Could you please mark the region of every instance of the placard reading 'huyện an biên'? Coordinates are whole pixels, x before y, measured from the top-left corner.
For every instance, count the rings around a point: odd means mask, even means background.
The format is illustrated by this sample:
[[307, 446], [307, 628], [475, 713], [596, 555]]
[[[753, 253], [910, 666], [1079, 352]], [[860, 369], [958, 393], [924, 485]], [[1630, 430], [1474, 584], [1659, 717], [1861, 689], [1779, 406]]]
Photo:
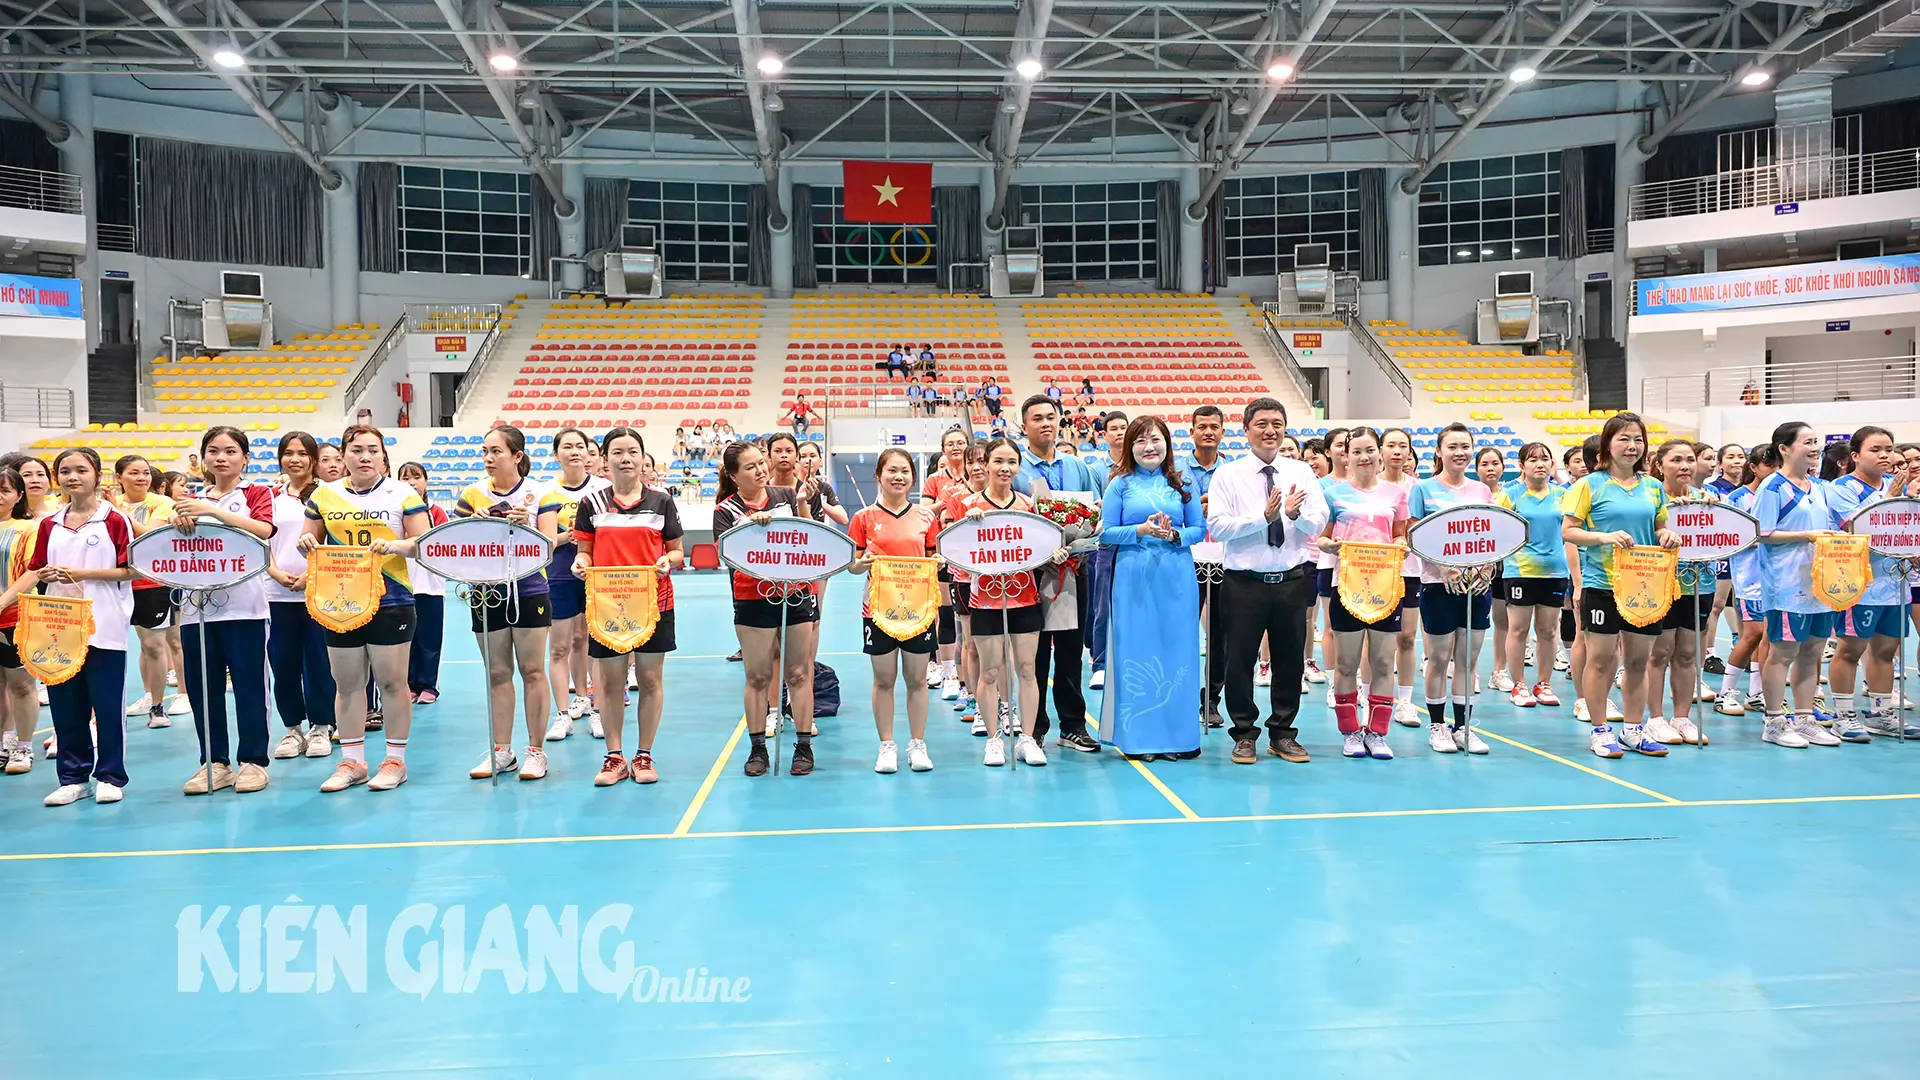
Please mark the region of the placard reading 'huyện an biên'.
[[1415, 523], [1408, 535], [1409, 547], [1422, 559], [1442, 566], [1471, 567], [1501, 561], [1523, 546], [1527, 539], [1526, 520], [1503, 508], [1482, 504], [1471, 504], [1453, 507], [1432, 514]]

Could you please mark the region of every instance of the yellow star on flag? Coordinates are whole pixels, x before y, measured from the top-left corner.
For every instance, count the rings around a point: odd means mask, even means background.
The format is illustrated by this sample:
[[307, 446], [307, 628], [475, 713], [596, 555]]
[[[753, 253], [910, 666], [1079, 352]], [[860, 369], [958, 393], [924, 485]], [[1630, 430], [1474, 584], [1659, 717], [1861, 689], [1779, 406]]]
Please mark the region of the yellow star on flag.
[[905, 189], [892, 185], [890, 174], [883, 179], [883, 183], [879, 185], [871, 185], [877, 193], [876, 204], [891, 204], [898, 207], [897, 195]]

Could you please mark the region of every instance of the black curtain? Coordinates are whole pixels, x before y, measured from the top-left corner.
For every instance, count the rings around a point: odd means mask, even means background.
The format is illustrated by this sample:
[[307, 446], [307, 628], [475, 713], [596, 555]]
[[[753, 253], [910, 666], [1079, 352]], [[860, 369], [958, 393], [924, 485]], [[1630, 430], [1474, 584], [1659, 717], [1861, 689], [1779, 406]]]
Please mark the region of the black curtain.
[[194, 261], [319, 268], [324, 264], [324, 209], [319, 177], [293, 155], [168, 139], [142, 138], [139, 159], [141, 203], [138, 250], [150, 257]]
[[1601, 228], [1612, 229], [1615, 218], [1617, 163], [1613, 144], [1601, 144], [1584, 148], [1584, 212], [1589, 229]]
[[[1873, 154], [1920, 147], [1920, 98], [1888, 102], [1836, 114], [1835, 120], [1847, 115], [1861, 116], [1860, 147], [1835, 147], [1835, 153]], [[1836, 136], [1840, 135], [1840, 125], [1835, 125]]]
[[1177, 181], [1163, 180], [1156, 183], [1156, 229], [1157, 233], [1155, 279], [1156, 289], [1169, 290], [1178, 288], [1180, 253], [1179, 248], [1182, 207]]
[[[756, 287], [768, 287], [772, 285], [771, 264], [771, 230], [770, 221], [771, 201], [765, 184], [755, 184], [748, 189], [747, 198], [748, 235], [747, 284]], [[790, 220], [789, 229], [794, 226]]]
[[58, 151], [40, 128], [28, 121], [0, 117], [0, 166], [43, 171], [60, 171], [60, 156]]
[[1671, 135], [1659, 145], [1645, 163], [1644, 181], [1649, 183], [1709, 176], [1719, 172], [1718, 145], [1721, 136], [1737, 131], [1766, 129], [1772, 125], [1748, 125], [1736, 127]]
[[1389, 261], [1385, 169], [1360, 169], [1358, 180], [1358, 238], [1359, 274], [1363, 281], [1381, 281], [1387, 278]]
[[1576, 259], [1586, 254], [1587, 218], [1585, 147], [1568, 147], [1561, 150], [1558, 186], [1560, 212], [1558, 226], [1560, 257], [1566, 260]]
[[559, 226], [556, 210], [556, 201], [551, 190], [544, 181], [533, 182], [530, 206], [530, 253], [531, 257], [530, 276], [533, 280], [548, 280], [550, 272], [550, 259], [560, 255]]
[[817, 288], [818, 282], [815, 243], [815, 232], [812, 222], [812, 206], [811, 185], [796, 184], [791, 187], [791, 214], [793, 234], [793, 285], [796, 290]]
[[1207, 208], [1206, 218], [1202, 225], [1202, 289], [1208, 292], [1216, 291], [1226, 281], [1224, 231], [1225, 209], [1223, 189], [1215, 191]]
[[403, 270], [398, 244], [400, 226], [397, 193], [399, 166], [389, 162], [362, 162], [357, 170], [360, 259], [362, 271], [396, 273]]
[[[1010, 184], [1007, 189], [1006, 204], [1003, 211], [1003, 225], [1019, 225], [1029, 224], [1021, 220], [1024, 202], [1023, 197], [1024, 186]], [[986, 212], [990, 212], [991, 208], [986, 208]]]
[[614, 178], [589, 176], [587, 180], [585, 239], [587, 251], [616, 249], [623, 244], [623, 234], [627, 216], [629, 181], [625, 178]]
[[982, 234], [981, 191], [977, 185], [937, 186], [934, 191], [934, 216], [939, 285], [943, 288], [981, 291], [984, 287], [980, 266], [956, 266], [960, 263], [978, 263], [982, 261]]

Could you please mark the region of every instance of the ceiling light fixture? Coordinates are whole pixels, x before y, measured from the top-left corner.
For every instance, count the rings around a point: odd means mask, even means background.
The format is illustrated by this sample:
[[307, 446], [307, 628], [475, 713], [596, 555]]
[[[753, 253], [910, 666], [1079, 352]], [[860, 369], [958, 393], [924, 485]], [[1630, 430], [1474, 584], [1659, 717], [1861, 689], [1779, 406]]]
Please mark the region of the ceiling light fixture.
[[1771, 79], [1771, 73], [1763, 69], [1755, 69], [1749, 71], [1742, 76], [1740, 81], [1744, 86], [1755, 87], [1766, 85]]
[[239, 69], [246, 66], [246, 59], [236, 46], [229, 43], [216, 47], [212, 54], [212, 59], [215, 64], [228, 69]]
[[495, 50], [489, 55], [488, 60], [489, 67], [495, 72], [505, 74], [518, 70], [520, 63], [517, 57], [511, 52], [504, 50]]
[[1229, 108], [1230, 114], [1236, 116], [1244, 116], [1250, 113], [1251, 106], [1245, 95], [1234, 95]]
[[770, 112], [780, 112], [784, 110], [784, 101], [778, 93], [768, 87], [763, 103], [766, 110]]
[[1038, 58], [1026, 57], [1019, 60], [1015, 65], [1016, 72], [1023, 78], [1029, 80], [1034, 80], [1040, 77], [1044, 69]]
[[760, 56], [756, 64], [757, 69], [762, 75], [772, 76], [780, 74], [784, 69], [784, 61], [774, 53], [768, 52]]
[[1517, 84], [1524, 84], [1533, 80], [1537, 77], [1538, 73], [1535, 68], [1523, 64], [1511, 70], [1508, 77], [1511, 82]]
[[1268, 78], [1276, 82], [1283, 81], [1291, 77], [1295, 72], [1295, 66], [1283, 59], [1276, 59], [1266, 69], [1266, 74]]

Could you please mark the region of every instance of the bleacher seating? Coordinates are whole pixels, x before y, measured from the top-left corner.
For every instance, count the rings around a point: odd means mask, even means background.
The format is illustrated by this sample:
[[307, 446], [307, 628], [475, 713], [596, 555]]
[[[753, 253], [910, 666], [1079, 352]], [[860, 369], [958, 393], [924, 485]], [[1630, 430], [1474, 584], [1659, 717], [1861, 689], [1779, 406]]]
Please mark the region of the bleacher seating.
[[1175, 294], [1126, 294], [1089, 293], [1021, 303], [1040, 380], [1056, 382], [1070, 401], [1084, 379], [1092, 381], [1097, 406], [1185, 419], [1196, 405], [1250, 397], [1268, 392], [1268, 384], [1213, 299]]
[[[204, 422], [169, 422], [147, 424], [125, 423], [92, 423], [70, 436], [41, 439], [29, 444], [28, 450], [43, 451], [84, 446], [94, 448], [101, 456], [104, 464], [110, 471], [117, 457], [130, 453], [144, 455], [157, 469], [179, 471], [185, 468], [188, 455], [197, 452], [198, 443], [207, 426]], [[244, 423], [249, 432], [276, 431], [279, 425], [276, 421], [251, 419]], [[261, 438], [253, 440], [254, 460], [248, 472], [255, 472]], [[269, 447], [278, 441], [267, 440]]]
[[296, 334], [291, 340], [254, 351], [190, 357], [171, 362], [166, 356], [154, 356], [152, 383], [157, 412], [171, 415], [300, 414], [319, 412], [319, 406], [349, 382], [354, 367], [382, 336], [383, 329], [379, 324], [345, 323], [328, 333]]
[[894, 378], [891, 389], [884, 361], [896, 345], [916, 356], [924, 345], [935, 353], [935, 376], [930, 382], [944, 399], [961, 389], [973, 391], [991, 375], [1005, 387], [1011, 379], [997, 315], [991, 303], [971, 294], [933, 295], [796, 298], [794, 303], [782, 379], [780, 410], [784, 413], [800, 392], [816, 407], [850, 407], [864, 405], [878, 397], [897, 398], [905, 393], [904, 383]]
[[1575, 363], [1572, 352], [1557, 349], [1534, 353], [1517, 346], [1474, 345], [1457, 331], [1440, 329], [1415, 329], [1391, 320], [1369, 320], [1369, 328], [1380, 346], [1399, 364], [1416, 389], [1431, 395], [1430, 401], [1437, 405], [1576, 402]]

